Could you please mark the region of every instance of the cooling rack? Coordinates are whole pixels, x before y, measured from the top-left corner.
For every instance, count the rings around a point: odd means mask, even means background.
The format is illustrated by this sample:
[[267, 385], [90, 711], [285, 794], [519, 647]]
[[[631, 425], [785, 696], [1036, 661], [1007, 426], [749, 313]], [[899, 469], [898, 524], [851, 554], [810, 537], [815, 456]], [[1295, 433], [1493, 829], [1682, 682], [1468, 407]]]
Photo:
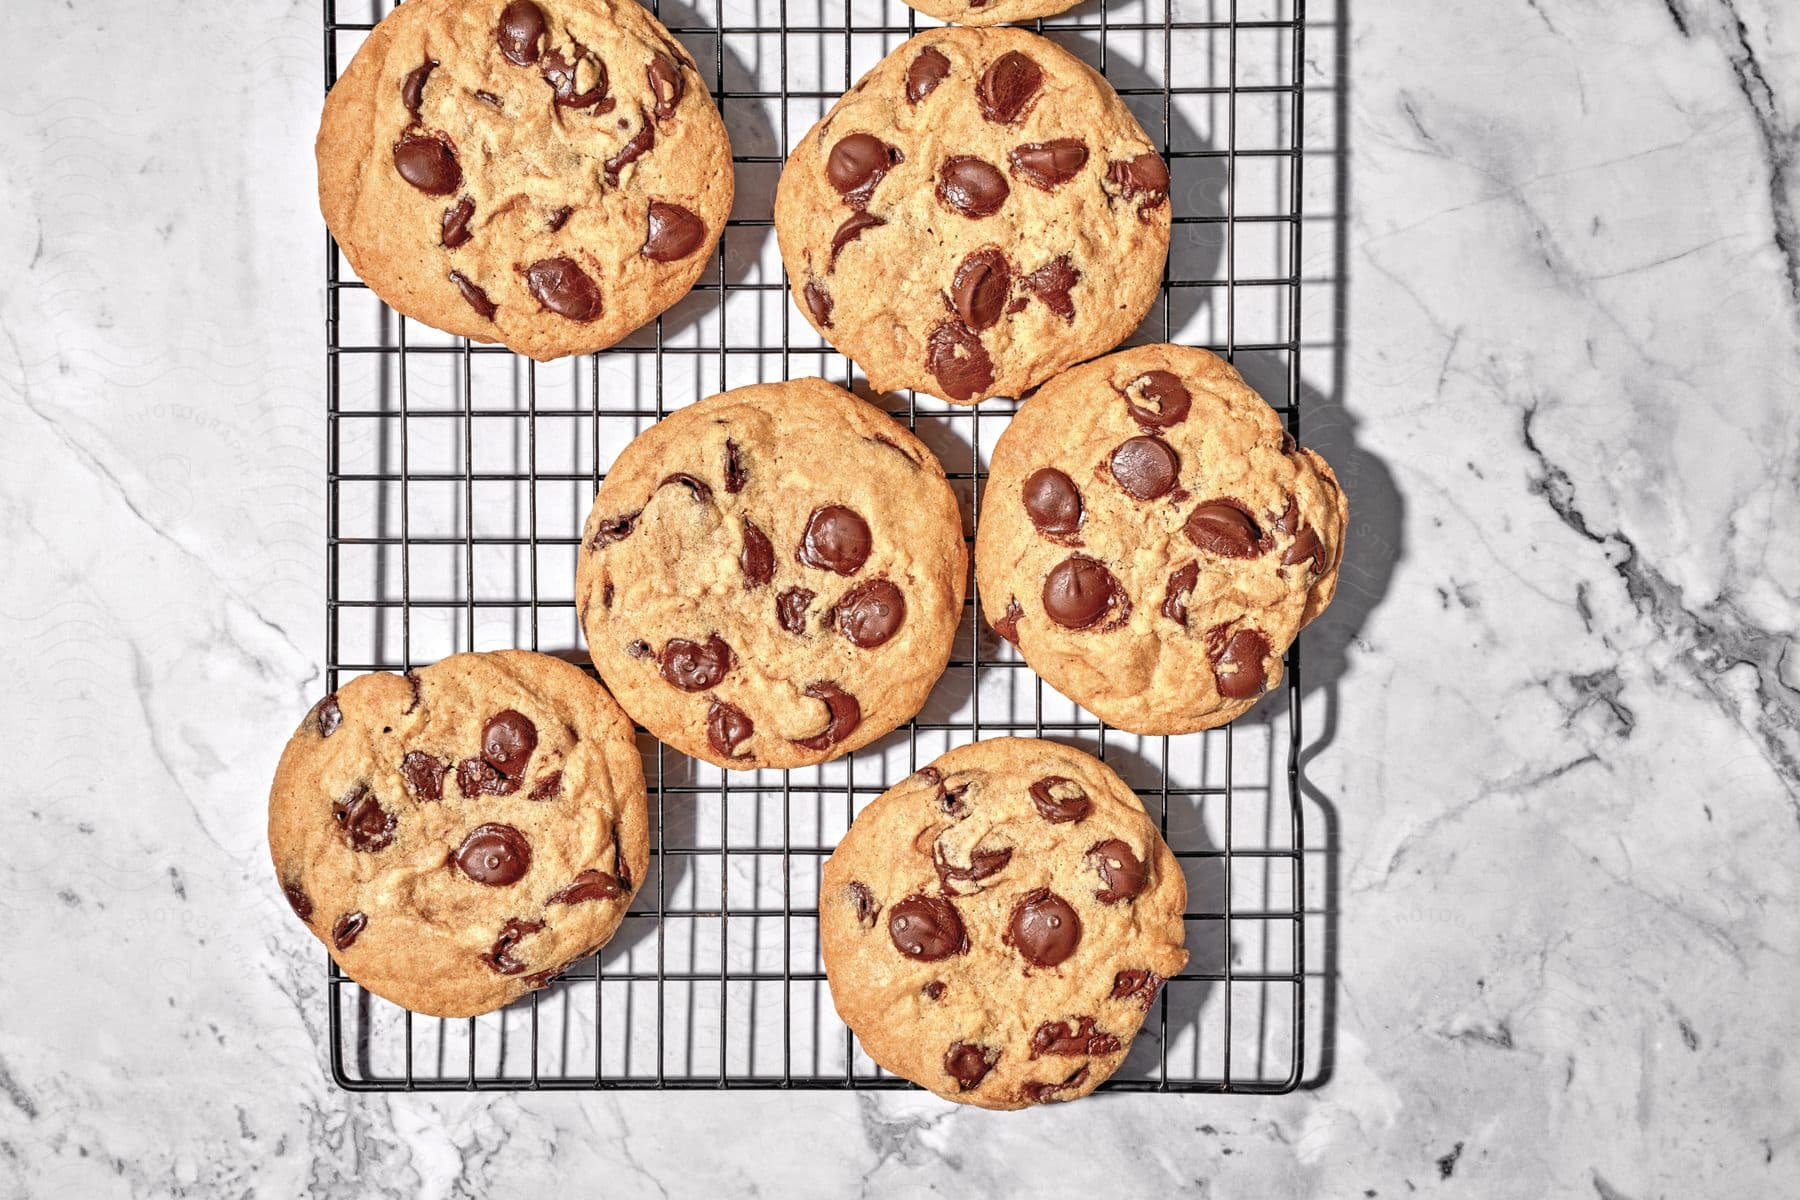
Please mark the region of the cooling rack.
[[[807, 771], [724, 773], [638, 734], [652, 797], [652, 866], [635, 904], [610, 946], [503, 1012], [461, 1021], [418, 1017], [365, 992], [327, 960], [329, 1058], [335, 1082], [349, 1090], [909, 1088], [865, 1057], [833, 1011], [817, 949], [816, 892], [822, 863], [861, 806], [955, 744], [1004, 733], [1055, 738], [1101, 756], [1142, 795], [1188, 875], [1188, 967], [1168, 983], [1109, 1091], [1272, 1093], [1299, 1085], [1306, 1060], [1304, 821], [1298, 785], [1300, 663], [1291, 653], [1283, 689], [1231, 727], [1180, 738], [1138, 737], [1111, 730], [1046, 687], [982, 622], [972, 594], [948, 671], [918, 719], [861, 752]], [[876, 396], [791, 308], [771, 227], [774, 186], [787, 147], [881, 56], [930, 22], [894, 0], [664, 0], [650, 5], [706, 73], [732, 138], [738, 198], [714, 262], [691, 295], [635, 336], [599, 355], [542, 365], [401, 319], [375, 300], [328, 239], [326, 259], [327, 471], [327, 687], [369, 670], [403, 670], [461, 650], [529, 647], [587, 662], [572, 600], [580, 523], [608, 466], [631, 437], [671, 409], [734, 385], [817, 374], [854, 388], [910, 425], [945, 463], [972, 538], [989, 452], [1014, 406], [996, 401], [973, 411], [914, 394]], [[1162, 296], [1132, 342], [1173, 339], [1227, 355], [1300, 435], [1302, 146], [1306, 20], [1304, 0], [1092, 0], [1033, 27], [1104, 72], [1171, 163], [1174, 230]], [[329, 87], [391, 0], [323, 0], [325, 86]]]

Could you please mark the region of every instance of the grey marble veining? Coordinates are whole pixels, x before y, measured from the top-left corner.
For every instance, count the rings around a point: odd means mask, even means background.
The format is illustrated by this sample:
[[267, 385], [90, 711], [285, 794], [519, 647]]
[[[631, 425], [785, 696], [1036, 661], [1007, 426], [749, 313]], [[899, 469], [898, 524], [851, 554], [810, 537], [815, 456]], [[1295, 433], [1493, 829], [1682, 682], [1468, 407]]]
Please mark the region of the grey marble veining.
[[294, 719], [321, 689], [323, 478], [321, 262], [310, 153], [322, 79], [315, 1], [34, 3], [0, 48], [10, 87], [1, 103], [0, 400], [7, 435], [0, 649], [12, 766], [0, 910], [9, 933], [0, 1037], [0, 1194], [459, 1196], [570, 1183], [629, 1195], [1196, 1194], [1224, 1197], [1467, 1195], [1625, 1198], [1789, 1195], [1800, 1151], [1800, 915], [1800, 542], [1793, 525], [1800, 494], [1800, 10], [1779, 0], [1351, 0], [1311, 3], [1309, 127], [1308, 185], [1305, 437], [1336, 463], [1352, 499], [1353, 539], [1339, 602], [1304, 639], [1309, 816], [1331, 847], [1317, 862], [1318, 1085], [1283, 1098], [1111, 1097], [1012, 1117], [958, 1110], [917, 1094], [355, 1096], [325, 1078], [321, 957], [271, 887], [262, 835], [267, 774]]

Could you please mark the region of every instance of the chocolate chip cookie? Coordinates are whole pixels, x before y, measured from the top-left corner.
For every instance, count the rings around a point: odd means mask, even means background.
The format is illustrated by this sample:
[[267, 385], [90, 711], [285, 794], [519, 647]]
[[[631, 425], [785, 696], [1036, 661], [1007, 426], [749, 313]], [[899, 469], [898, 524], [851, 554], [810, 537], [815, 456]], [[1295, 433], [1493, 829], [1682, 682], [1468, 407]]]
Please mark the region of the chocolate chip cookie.
[[666, 309], [690, 289], [712, 256], [733, 199], [731, 155], [723, 122], [689, 54], [647, 10], [631, 0], [409, 0], [377, 25], [328, 96], [317, 142], [320, 198], [325, 220], [357, 273], [391, 308], [435, 327], [545, 360], [607, 347]]
[[959, 509], [940, 465], [925, 445], [887, 414], [821, 379], [734, 389], [674, 412], [626, 447], [602, 484], [585, 527], [578, 565], [576, 600], [595, 666], [625, 709], [652, 733], [681, 752], [727, 768], [794, 767], [823, 762], [865, 745], [914, 716], [945, 667], [965, 597], [967, 560]]
[[776, 233], [795, 301], [820, 334], [861, 366], [876, 389], [915, 388], [957, 403], [1021, 394], [1067, 366], [1114, 347], [1134, 330], [1156, 299], [1170, 237], [1169, 173], [1140, 126], [1102, 76], [1050, 41], [1017, 29], [948, 28], [930, 31], [905, 42], [859, 81], [793, 149], [780, 179], [775, 208]]
[[886, 792], [859, 815], [823, 870], [819, 907], [821, 946], [835, 1007], [876, 1063], [950, 1100], [1001, 1110], [1075, 1098], [1092, 1091], [1118, 1068], [1164, 981], [1184, 967], [1185, 880], [1177, 862], [1135, 795], [1111, 769], [1085, 753], [1047, 741], [1001, 737], [956, 748]]
[[1021, 23], [1061, 13], [1075, 6], [1080, 0], [907, 0], [908, 5], [917, 11], [945, 22], [965, 26], [987, 26], [1005, 23]]
[[647, 870], [649, 846], [645, 782], [630, 725], [605, 691], [578, 667], [547, 655], [507, 651], [458, 655], [404, 676], [384, 673], [360, 676], [315, 706], [292, 737], [280, 761], [270, 798], [269, 843], [279, 885], [295, 912], [348, 975], [367, 990], [419, 1013], [449, 1017], [484, 1014], [546, 984], [562, 969], [597, 950], [613, 935]]
[[1299, 630], [1328, 606], [1336, 587], [1347, 520], [1346, 499], [1324, 459], [1295, 445], [1274, 413], [1227, 362], [1204, 350], [1154, 344], [1122, 351], [1063, 373], [1023, 404], [995, 445], [977, 535], [977, 579], [984, 616], [1047, 682], [1112, 725], [1140, 734], [1182, 733], [1222, 725], [1242, 714], [1281, 679], [1282, 658]]

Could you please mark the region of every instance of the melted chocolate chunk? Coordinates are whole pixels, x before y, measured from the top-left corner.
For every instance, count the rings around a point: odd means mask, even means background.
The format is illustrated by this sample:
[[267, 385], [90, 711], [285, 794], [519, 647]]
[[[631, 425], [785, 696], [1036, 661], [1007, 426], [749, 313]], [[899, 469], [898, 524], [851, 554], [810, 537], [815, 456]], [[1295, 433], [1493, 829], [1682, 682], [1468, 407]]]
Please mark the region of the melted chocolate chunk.
[[1071, 256], [1065, 253], [1025, 276], [1023, 282], [1030, 291], [1056, 315], [1071, 323], [1076, 315], [1071, 290], [1080, 281], [1080, 275], [1073, 265]]
[[944, 1069], [957, 1083], [959, 1091], [968, 1092], [978, 1087], [998, 1062], [1000, 1051], [990, 1047], [958, 1041], [951, 1044], [945, 1054]]
[[805, 739], [795, 739], [793, 744], [816, 751], [827, 750], [848, 737], [860, 725], [860, 706], [855, 697], [843, 691], [835, 684], [828, 682], [818, 682], [807, 686], [804, 694], [825, 703], [828, 713], [827, 725], [821, 733]]
[[1048, 1056], [1078, 1057], [1111, 1055], [1122, 1049], [1121, 1038], [1097, 1029], [1096, 1018], [1089, 1016], [1077, 1017], [1077, 1024], [1074, 1029], [1066, 1022], [1045, 1022], [1035, 1031], [1031, 1041], [1030, 1059]]
[[1270, 648], [1266, 637], [1258, 630], [1245, 628], [1228, 634], [1223, 625], [1209, 632], [1207, 640], [1209, 655], [1212, 661], [1216, 688], [1221, 697], [1233, 700], [1252, 699], [1262, 694], [1268, 677], [1264, 663]]
[[1154, 1002], [1157, 992], [1165, 981], [1163, 977], [1147, 970], [1127, 969], [1117, 972], [1110, 996], [1114, 1000], [1136, 999], [1147, 1012]]
[[438, 136], [420, 133], [409, 133], [393, 146], [392, 157], [396, 170], [405, 181], [426, 194], [445, 195], [455, 192], [461, 184], [462, 175], [455, 152], [446, 140]]
[[843, 636], [856, 646], [866, 649], [875, 648], [888, 642], [903, 624], [906, 613], [905, 597], [898, 586], [885, 579], [872, 579], [855, 586], [841, 597], [834, 609], [834, 617]]
[[599, 285], [572, 259], [565, 256], [538, 261], [525, 269], [524, 273], [529, 290], [545, 310], [581, 323], [591, 322], [601, 315], [603, 307]]
[[470, 307], [485, 319], [491, 320], [497, 311], [497, 306], [488, 296], [485, 290], [458, 271], [451, 271], [448, 276]]
[[776, 606], [778, 621], [783, 629], [794, 634], [803, 634], [805, 630], [807, 612], [816, 594], [804, 588], [788, 588], [778, 598]]
[[859, 926], [872, 929], [876, 924], [881, 908], [869, 887], [863, 883], [854, 880], [848, 886], [847, 891], [855, 910]]
[[909, 65], [906, 75], [905, 89], [908, 102], [916, 105], [934, 90], [949, 73], [950, 63], [946, 56], [934, 47], [926, 47]]
[[772, 580], [775, 569], [775, 556], [771, 540], [747, 517], [743, 517], [743, 545], [739, 557], [740, 568], [749, 587], [754, 588], [768, 584]]
[[1179, 470], [1179, 461], [1173, 449], [1161, 439], [1147, 435], [1139, 435], [1120, 444], [1111, 455], [1109, 465], [1113, 477], [1128, 494], [1140, 501], [1149, 501], [1167, 494], [1176, 486]]
[[692, 500], [702, 503], [710, 503], [712, 495], [711, 486], [695, 476], [684, 472], [676, 472], [664, 477], [657, 487], [680, 486], [687, 490]]
[[1075, 910], [1069, 903], [1046, 888], [1038, 888], [1024, 896], [1013, 909], [1006, 940], [1032, 965], [1042, 968], [1053, 967], [1068, 959], [1078, 947], [1082, 933], [1081, 921]]
[[479, 826], [470, 832], [452, 856], [452, 861], [473, 881], [492, 887], [509, 886], [522, 878], [529, 868], [532, 856], [529, 842], [518, 829], [503, 824], [491, 823]]
[[1004, 254], [997, 249], [987, 248], [970, 253], [958, 267], [952, 283], [951, 294], [953, 308], [966, 326], [975, 331], [985, 330], [997, 322], [1004, 311], [1011, 289], [1011, 272]]
[[526, 66], [536, 63], [540, 58], [547, 25], [543, 11], [531, 0], [512, 0], [503, 11], [496, 27], [496, 41], [504, 57], [515, 66]]
[[457, 204], [445, 211], [441, 224], [441, 244], [448, 249], [454, 249], [466, 243], [471, 236], [468, 226], [476, 208], [471, 198], [462, 197]]
[[641, 251], [643, 256], [657, 262], [674, 262], [691, 255], [704, 241], [706, 233], [705, 227], [700, 218], [690, 211], [680, 206], [655, 200], [649, 208], [647, 237]]
[[602, 547], [622, 540], [634, 532], [636, 521], [641, 514], [640, 510], [616, 516], [599, 519], [596, 524], [596, 531], [590, 543], [591, 547], [597, 550]]
[[1017, 51], [1009, 51], [990, 65], [977, 84], [977, 97], [982, 113], [987, 120], [1006, 125], [1014, 124], [1020, 121], [1040, 91], [1043, 77], [1041, 69], [1034, 60]]
[[1066, 138], [1039, 143], [1027, 143], [1014, 148], [1009, 155], [1012, 173], [1039, 188], [1050, 191], [1073, 178], [1087, 162], [1090, 153], [1080, 139]]
[[1171, 574], [1160, 612], [1166, 617], [1185, 627], [1188, 619], [1188, 601], [1198, 577], [1198, 563], [1190, 562]]
[[709, 746], [717, 753], [727, 758], [740, 758], [739, 746], [754, 733], [754, 723], [743, 711], [732, 705], [716, 699], [709, 704], [706, 727]]
[[716, 686], [735, 665], [735, 657], [729, 645], [715, 633], [708, 636], [704, 644], [684, 639], [670, 639], [664, 646], [658, 658], [659, 673], [667, 682], [683, 691], [700, 692]]
[[871, 533], [865, 520], [853, 510], [840, 504], [817, 507], [810, 515], [795, 558], [804, 565], [847, 576], [852, 575], [864, 565], [872, 549]]
[[295, 883], [284, 883], [283, 888], [283, 893], [296, 915], [304, 922], [309, 922], [313, 911], [312, 902], [302, 887]]
[[629, 643], [626, 648], [627, 654], [634, 659], [641, 660], [654, 658], [655, 652], [646, 640], [638, 639]]
[[1091, 813], [1093, 805], [1082, 785], [1066, 777], [1049, 776], [1037, 780], [1030, 785], [1029, 790], [1034, 807], [1040, 816], [1052, 823], [1078, 823]]
[[1105, 888], [1095, 894], [1102, 903], [1113, 904], [1132, 900], [1142, 893], [1148, 881], [1148, 868], [1127, 843], [1117, 838], [1103, 841], [1091, 847], [1087, 853], [1105, 884]]
[[444, 775], [449, 771], [449, 765], [433, 755], [419, 751], [409, 751], [404, 755], [400, 767], [400, 772], [410, 792], [416, 800], [423, 802], [441, 801]]
[[999, 621], [994, 622], [993, 627], [997, 634], [1016, 647], [1018, 643], [1018, 624], [1023, 615], [1023, 611], [1016, 598], [1010, 598], [1005, 612]]
[[644, 117], [640, 129], [614, 155], [605, 162], [603, 169], [609, 183], [616, 184], [624, 168], [640, 158], [655, 146], [655, 126]]
[[827, 158], [826, 171], [828, 180], [845, 202], [857, 207], [865, 205], [880, 181], [891, 168], [904, 160], [904, 154], [869, 133], [855, 133], [840, 139], [832, 148]]
[[929, 999], [933, 1001], [941, 1000], [947, 989], [945, 982], [941, 980], [933, 980], [925, 985], [922, 989], [923, 994]]
[[1062, 1098], [1061, 1092], [1078, 1089], [1085, 1081], [1090, 1070], [1085, 1064], [1061, 1082], [1028, 1082], [1022, 1085], [1021, 1095], [1035, 1104]]
[[358, 910], [342, 915], [334, 924], [331, 935], [333, 944], [340, 952], [348, 950], [356, 941], [367, 925], [367, 916]]
[[505, 923], [492, 949], [481, 957], [488, 966], [499, 974], [510, 976], [523, 972], [524, 964], [512, 958], [511, 953], [524, 938], [542, 930], [544, 923], [512, 918]]
[[514, 778], [522, 777], [538, 742], [537, 728], [529, 718], [514, 710], [508, 709], [496, 714], [485, 723], [482, 738], [482, 758], [501, 773]]
[[351, 849], [360, 852], [380, 852], [392, 843], [397, 825], [396, 815], [386, 811], [366, 785], [359, 784], [333, 805], [333, 818]]
[[415, 119], [420, 117], [422, 104], [423, 90], [433, 70], [440, 65], [436, 59], [428, 59], [406, 76], [402, 84], [402, 100]]
[[1126, 386], [1123, 392], [1130, 416], [1141, 426], [1149, 430], [1167, 429], [1182, 422], [1189, 413], [1191, 398], [1189, 391], [1175, 374], [1162, 370], [1153, 370], [1137, 378]]
[[[608, 75], [604, 62], [575, 42], [571, 48], [571, 57], [565, 57], [555, 49], [542, 54], [540, 70], [542, 78], [552, 87], [555, 106], [574, 109], [596, 108], [596, 116], [611, 111], [617, 103], [606, 98]], [[579, 79], [584, 64], [589, 66], [589, 73], [593, 82], [591, 87], [579, 91]]]
[[975, 156], [959, 155], [946, 158], [939, 172], [936, 193], [942, 202], [963, 215], [973, 219], [980, 219], [996, 213], [1007, 199], [1010, 189], [1003, 174], [989, 163]]
[[1058, 624], [1068, 629], [1085, 629], [1093, 627], [1111, 612], [1119, 610], [1114, 622], [1122, 623], [1129, 610], [1121, 585], [1109, 570], [1097, 560], [1084, 555], [1072, 555], [1050, 570], [1043, 585], [1042, 602], [1047, 615]]
[[545, 222], [550, 232], [558, 232], [564, 227], [573, 213], [573, 208], [569, 206], [564, 206], [551, 213]]
[[991, 359], [975, 333], [959, 320], [945, 320], [934, 327], [928, 338], [926, 364], [948, 398], [966, 402], [981, 396], [992, 384], [994, 379]]
[[1148, 213], [1166, 201], [1170, 179], [1167, 166], [1155, 152], [1146, 152], [1128, 160], [1115, 160], [1108, 164], [1107, 180], [1120, 189], [1124, 198], [1128, 200], [1139, 195], [1145, 196], [1138, 209], [1140, 219], [1148, 220]]
[[856, 239], [867, 230], [885, 225], [886, 221], [863, 210], [857, 210], [844, 220], [834, 233], [830, 246], [827, 270], [834, 269], [836, 260], [843, 248]]
[[725, 445], [724, 470], [724, 489], [729, 494], [741, 493], [747, 482], [747, 469], [743, 462], [740, 449], [734, 441], [728, 438]]
[[343, 718], [337, 695], [333, 693], [324, 698], [316, 708], [314, 720], [316, 728], [321, 738], [329, 738], [340, 726]]
[[1024, 507], [1033, 525], [1041, 532], [1054, 537], [1065, 538], [1076, 534], [1082, 525], [1084, 509], [1081, 493], [1069, 476], [1056, 468], [1044, 467], [1035, 471], [1024, 480], [1022, 495]]
[[818, 282], [809, 280], [804, 286], [803, 293], [807, 308], [817, 323], [824, 328], [832, 328], [831, 318], [833, 303], [829, 293]]
[[678, 65], [665, 55], [659, 53], [654, 55], [646, 68], [646, 77], [654, 99], [653, 112], [656, 120], [665, 121], [674, 116], [684, 92], [684, 81]]
[[465, 797], [471, 798], [481, 795], [511, 795], [517, 791], [521, 781], [516, 777], [509, 777], [481, 758], [472, 757], [459, 762], [456, 773], [459, 789]]
[[1270, 548], [1271, 542], [1246, 510], [1234, 500], [1216, 500], [1199, 505], [1184, 522], [1183, 531], [1188, 540], [1200, 549], [1226, 557], [1239, 558], [1255, 557]]
[[903, 955], [918, 961], [938, 961], [967, 952], [969, 945], [964, 925], [953, 903], [949, 899], [913, 894], [892, 905], [889, 910], [888, 929], [893, 944]]
[[1003, 847], [986, 849], [976, 848], [971, 853], [968, 867], [950, 863], [940, 839], [933, 847], [933, 864], [939, 878], [941, 889], [949, 894], [967, 894], [978, 889], [964, 888], [959, 885], [978, 883], [998, 873], [1009, 864], [1013, 856], [1013, 847]]
[[619, 882], [612, 874], [595, 869], [589, 869], [581, 872], [569, 883], [551, 895], [546, 901], [547, 905], [570, 905], [615, 899], [624, 894]]

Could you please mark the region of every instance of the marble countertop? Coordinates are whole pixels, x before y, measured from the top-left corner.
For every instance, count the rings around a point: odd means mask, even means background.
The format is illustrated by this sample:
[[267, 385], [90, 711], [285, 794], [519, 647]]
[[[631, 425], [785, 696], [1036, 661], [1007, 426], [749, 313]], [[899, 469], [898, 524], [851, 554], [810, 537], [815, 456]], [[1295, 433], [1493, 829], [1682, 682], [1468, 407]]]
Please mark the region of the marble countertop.
[[459, 1196], [572, 1180], [632, 1195], [1028, 1194], [1384, 1197], [1436, 1191], [1493, 1197], [1771, 1195], [1791, 1187], [1800, 1153], [1800, 896], [1800, 539], [1792, 529], [1800, 497], [1800, 10], [1779, 0], [1385, 0], [1313, 0], [1309, 139], [1325, 148], [1309, 186], [1307, 375], [1311, 417], [1352, 498], [1353, 540], [1340, 602], [1302, 644], [1315, 683], [1304, 770], [1309, 802], [1332, 814], [1322, 893], [1334, 923], [1318, 1085], [1279, 1098], [1118, 1096], [1014, 1116], [958, 1110], [921, 1094], [346, 1095], [325, 1076], [321, 957], [270, 886], [262, 822], [273, 755], [322, 684], [324, 453], [321, 261], [310, 152], [321, 82], [317, 0], [71, 0], [42, 6], [0, 48], [7, 169], [0, 171], [0, 405], [7, 431], [0, 657], [14, 682], [0, 705], [16, 747], [0, 902], [9, 937], [0, 1038], [0, 1195]]

